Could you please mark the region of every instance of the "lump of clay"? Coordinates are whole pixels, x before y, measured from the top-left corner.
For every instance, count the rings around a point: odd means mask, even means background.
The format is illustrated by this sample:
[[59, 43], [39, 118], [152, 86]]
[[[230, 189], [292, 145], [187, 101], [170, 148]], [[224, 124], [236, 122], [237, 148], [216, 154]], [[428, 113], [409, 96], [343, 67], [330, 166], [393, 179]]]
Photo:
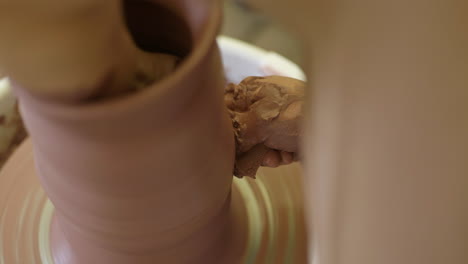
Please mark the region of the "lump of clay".
[[293, 153], [293, 159], [298, 160], [298, 146], [301, 120], [303, 116], [302, 110], [304, 101], [305, 83], [296, 79], [278, 76], [269, 76], [267, 77], [248, 77], [237, 85], [229, 84], [226, 89], [224, 99], [234, 126], [236, 141], [236, 161], [234, 175], [238, 177], [249, 176], [254, 178], [258, 169], [263, 163], [265, 155], [272, 150]]

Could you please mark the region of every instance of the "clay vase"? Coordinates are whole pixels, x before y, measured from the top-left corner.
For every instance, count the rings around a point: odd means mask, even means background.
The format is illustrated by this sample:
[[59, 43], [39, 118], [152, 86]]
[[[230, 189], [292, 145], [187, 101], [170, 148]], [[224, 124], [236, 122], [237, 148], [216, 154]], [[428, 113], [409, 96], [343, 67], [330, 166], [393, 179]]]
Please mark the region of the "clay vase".
[[222, 95], [225, 82], [216, 39], [220, 24], [221, 12], [219, 1], [157, 0], [134, 2], [126, 8], [126, 12], [154, 12], [153, 16], [131, 17], [128, 22], [137, 40], [141, 37], [146, 41], [138, 44], [155, 50], [174, 53], [185, 58], [177, 70], [169, 77], [140, 92], [118, 98], [81, 104], [65, 104], [35, 96], [20, 87], [15, 87], [24, 121], [31, 136], [38, 176], [47, 195], [55, 207], [51, 238], [52, 255], [56, 264], [109, 263], [217, 263], [220, 254], [227, 245], [221, 242], [228, 222], [234, 153], [232, 128], [223, 104]]
[[306, 240], [300, 167], [296, 164], [275, 169], [260, 169], [255, 179], [232, 177], [234, 162], [234, 137], [232, 125], [226, 111], [223, 99], [225, 80], [216, 39], [220, 23], [221, 6], [218, 1], [167, 0], [155, 1], [133, 1], [124, 2], [128, 26], [138, 45], [145, 50], [175, 54], [183, 58], [177, 69], [168, 77], [141, 91], [111, 98], [76, 103], [63, 103], [33, 94], [11, 81], [20, 103], [20, 110], [30, 136], [9, 159], [0, 172], [0, 263], [78, 264], [87, 263], [113, 264], [194, 263], [212, 264], [263, 263], [306, 263]]

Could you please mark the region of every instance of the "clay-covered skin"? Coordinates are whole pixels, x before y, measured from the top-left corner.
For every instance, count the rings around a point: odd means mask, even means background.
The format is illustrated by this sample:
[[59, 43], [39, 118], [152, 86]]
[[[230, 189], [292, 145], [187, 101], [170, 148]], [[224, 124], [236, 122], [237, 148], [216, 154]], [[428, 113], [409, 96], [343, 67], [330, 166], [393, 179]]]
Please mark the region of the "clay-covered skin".
[[259, 167], [263, 165], [274, 167], [283, 164], [287, 164], [298, 159], [298, 145], [301, 132], [300, 126], [304, 101], [305, 83], [299, 80], [287, 77], [277, 76], [269, 76], [267, 77], [248, 77], [237, 85], [229, 84], [225, 91], [225, 102], [231, 117], [236, 136], [236, 161], [234, 175], [238, 177], [248, 176], [254, 177]]

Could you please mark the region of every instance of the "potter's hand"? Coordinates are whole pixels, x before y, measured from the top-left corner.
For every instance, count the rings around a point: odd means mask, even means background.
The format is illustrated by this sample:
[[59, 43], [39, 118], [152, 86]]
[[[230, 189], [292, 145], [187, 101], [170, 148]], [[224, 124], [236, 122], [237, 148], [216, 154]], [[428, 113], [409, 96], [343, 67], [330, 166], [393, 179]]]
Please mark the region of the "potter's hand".
[[[37, 95], [63, 100], [74, 101], [103, 96], [110, 96], [142, 88], [166, 75], [174, 69], [178, 59], [170, 55], [144, 52], [138, 48], [128, 30], [121, 1], [72, 0], [68, 1], [45, 0], [41, 1], [27, 0], [0, 2], [0, 34], [3, 38], [0, 42], [0, 69], [17, 84]], [[141, 1], [129, 1], [128, 5], [137, 4]], [[128, 20], [136, 15], [130, 14]]]
[[257, 170], [260, 166], [276, 167], [284, 164], [288, 164], [298, 159], [298, 144], [300, 133], [300, 122], [302, 118], [302, 109], [304, 98], [304, 91], [305, 83], [299, 80], [278, 76], [271, 76], [267, 77], [249, 77], [245, 79], [238, 85], [231, 84], [227, 86], [224, 98], [233, 123], [236, 139], [236, 161], [234, 175], [240, 177], [246, 176], [255, 177]]

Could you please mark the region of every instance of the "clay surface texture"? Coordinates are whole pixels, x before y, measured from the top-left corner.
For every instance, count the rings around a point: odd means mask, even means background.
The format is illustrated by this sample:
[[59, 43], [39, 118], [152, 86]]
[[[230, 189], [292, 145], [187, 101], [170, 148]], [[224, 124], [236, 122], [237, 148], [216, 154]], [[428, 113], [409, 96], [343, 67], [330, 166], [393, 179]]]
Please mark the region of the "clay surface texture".
[[237, 85], [229, 84], [225, 91], [225, 102], [230, 114], [235, 132], [236, 142], [236, 163], [234, 172], [235, 176], [241, 177], [246, 176], [255, 177], [258, 168], [262, 165], [264, 156], [270, 151], [291, 152], [293, 159], [298, 160], [298, 144], [300, 132], [299, 126], [302, 114], [305, 83], [299, 80], [287, 77], [277, 76], [268, 76], [266, 77], [248, 77]]

